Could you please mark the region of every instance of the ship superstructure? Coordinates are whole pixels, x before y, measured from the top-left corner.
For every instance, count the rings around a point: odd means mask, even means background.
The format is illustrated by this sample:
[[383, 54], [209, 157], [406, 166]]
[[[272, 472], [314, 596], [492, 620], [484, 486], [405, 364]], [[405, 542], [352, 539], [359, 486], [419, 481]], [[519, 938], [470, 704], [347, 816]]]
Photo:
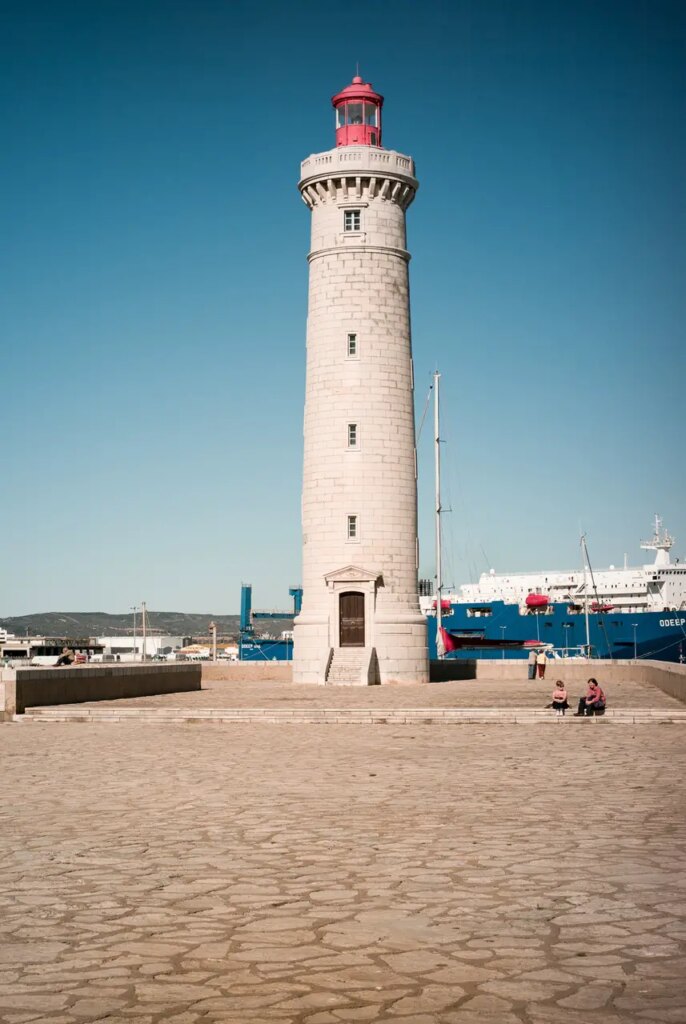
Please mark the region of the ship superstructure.
[[[588, 606], [589, 611], [596, 613], [601, 610], [630, 613], [680, 611], [686, 610], [686, 563], [671, 563], [670, 552], [675, 540], [663, 527], [661, 518], [656, 515], [653, 537], [641, 542], [640, 548], [657, 552], [653, 563], [636, 567], [608, 568], [591, 573], [590, 568], [565, 571], [546, 571], [500, 574], [483, 572], [477, 584], [466, 584], [460, 587], [457, 601], [468, 604], [497, 600], [520, 605], [523, 615], [539, 610], [547, 604], [567, 603], [572, 611]], [[548, 601], [531, 600], [539, 597]]]

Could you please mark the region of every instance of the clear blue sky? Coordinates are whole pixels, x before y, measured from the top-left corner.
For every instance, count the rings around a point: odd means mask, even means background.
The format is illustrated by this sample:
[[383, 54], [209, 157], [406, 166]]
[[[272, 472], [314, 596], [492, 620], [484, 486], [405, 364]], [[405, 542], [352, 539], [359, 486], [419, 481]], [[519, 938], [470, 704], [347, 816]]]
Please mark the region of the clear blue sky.
[[[340, 5], [202, 0], [28, 0], [5, 4], [0, 56], [3, 136], [0, 337], [2, 341], [2, 616], [50, 610], [123, 610], [144, 598], [154, 610], [236, 612], [241, 580], [253, 581], [257, 606], [287, 606], [287, 588], [300, 577], [299, 511], [309, 215], [296, 190], [300, 159], [334, 145], [330, 96], [348, 82], [356, 67], [386, 96], [384, 142], [417, 160], [420, 192], [408, 216], [418, 414], [435, 364], [443, 371], [446, 501], [454, 509], [446, 524], [448, 583], [463, 582], [493, 564], [498, 570], [577, 565], [579, 523], [587, 530], [594, 565], [641, 559], [636, 545], [659, 510], [686, 555], [684, 340], [686, 317], [686, 4], [661, 0], [372, 2], [342, 17]], [[430, 429], [420, 442], [420, 532], [422, 573], [433, 575]]]

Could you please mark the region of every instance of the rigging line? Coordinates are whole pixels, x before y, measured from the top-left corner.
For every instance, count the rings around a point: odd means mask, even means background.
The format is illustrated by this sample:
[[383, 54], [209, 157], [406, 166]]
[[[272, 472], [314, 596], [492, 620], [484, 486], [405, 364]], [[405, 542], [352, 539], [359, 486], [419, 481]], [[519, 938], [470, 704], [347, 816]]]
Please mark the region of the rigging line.
[[[590, 560], [586, 543], [584, 538], [584, 545], [586, 560], [591, 578], [592, 585], [597, 605], [600, 606], [600, 601]], [[611, 659], [611, 648], [608, 635], [606, 630], [604, 617], [602, 613], [598, 612], [599, 625], [604, 635], [607, 649], [607, 657]]]
[[[270, 660], [265, 650], [263, 650], [262, 645], [260, 642], [259, 648], [259, 652], [264, 659], [265, 660]], [[262, 638], [256, 638], [258, 641]]]
[[[258, 641], [258, 651], [261, 656], [266, 660], [270, 660], [265, 652], [262, 648], [262, 646], [259, 642], [261, 637], [254, 637], [253, 635], [253, 640]], [[242, 641], [242, 635], [239, 639], [239, 660], [241, 660], [240, 657]], [[256, 658], [257, 659], [245, 659], [248, 660], [260, 660]]]
[[682, 643], [681, 638], [655, 650], [653, 650], [645, 653], [638, 656], [638, 660], [646, 658], [650, 658], [654, 655], [662, 652], [678, 645]]
[[450, 466], [447, 471], [442, 473], [442, 480], [447, 484], [442, 489], [442, 499], [445, 494], [447, 500], [446, 504], [441, 503], [442, 516], [441, 521], [442, 535], [444, 543], [443, 548], [443, 577], [444, 588], [446, 578], [450, 577], [453, 581], [453, 588], [455, 575], [453, 554], [454, 550], [454, 543], [453, 516], [446, 520], [444, 518], [445, 513], [453, 512], [451, 480], [450, 475]]
[[[456, 567], [455, 517], [451, 515], [445, 526], [446, 541], [445, 552], [448, 556], [443, 559], [447, 566], [447, 574], [444, 570], [444, 576], [449, 575], [452, 580], [451, 590], [455, 591], [457, 578]], [[447, 505], [443, 510], [454, 514], [457, 503], [454, 499], [454, 491], [459, 492], [459, 484], [456, 479], [455, 466], [452, 458], [444, 460], [447, 471], [442, 475], [446, 483], [445, 492], [447, 496]], [[453, 446], [451, 427], [449, 422], [443, 430], [446, 450], [446, 454], [452, 450]], [[457, 556], [458, 562], [460, 557], [458, 552]]]
[[418, 446], [425, 420], [426, 416], [429, 406], [434, 386], [432, 382], [429, 388], [423, 413], [421, 419], [418, 432], [416, 438], [416, 446]]

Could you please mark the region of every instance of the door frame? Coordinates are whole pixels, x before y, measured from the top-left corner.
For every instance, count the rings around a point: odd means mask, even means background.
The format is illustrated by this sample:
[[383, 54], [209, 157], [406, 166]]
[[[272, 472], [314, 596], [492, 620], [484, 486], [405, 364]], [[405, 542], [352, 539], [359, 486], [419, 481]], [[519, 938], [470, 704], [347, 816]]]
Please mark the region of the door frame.
[[374, 613], [376, 602], [376, 594], [378, 587], [383, 586], [382, 575], [378, 572], [353, 565], [349, 565], [325, 575], [329, 601], [328, 615], [329, 635], [329, 648], [340, 649], [340, 594], [346, 591], [360, 592], [364, 597], [365, 643], [365, 648], [375, 647], [374, 626]]

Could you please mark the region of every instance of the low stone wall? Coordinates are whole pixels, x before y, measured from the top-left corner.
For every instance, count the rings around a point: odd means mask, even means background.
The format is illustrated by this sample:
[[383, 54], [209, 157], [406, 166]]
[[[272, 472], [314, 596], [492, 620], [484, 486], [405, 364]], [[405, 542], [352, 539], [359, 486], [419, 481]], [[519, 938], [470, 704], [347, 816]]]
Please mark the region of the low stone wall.
[[633, 662], [644, 674], [637, 673], [632, 676], [639, 681], [654, 685], [665, 693], [686, 704], [686, 665], [682, 664], [648, 661], [644, 662]]
[[[567, 684], [583, 685], [591, 675], [597, 677], [602, 686], [630, 680], [655, 686], [686, 704], [686, 665], [658, 661], [638, 660], [595, 660], [588, 662], [578, 659], [554, 659], [547, 663], [546, 680], [564, 679]], [[475, 659], [431, 661], [430, 679], [434, 683], [466, 679], [503, 681], [527, 679], [528, 665], [525, 660]], [[292, 662], [249, 662], [202, 663], [202, 678], [207, 681], [248, 682], [277, 682], [290, 683], [292, 679]]]
[[[559, 678], [568, 684], [584, 684], [589, 677], [596, 677], [602, 686], [630, 680], [655, 686], [674, 698], [686, 703], [686, 665], [652, 660], [610, 660], [550, 659], [546, 668], [546, 680], [553, 682]], [[464, 679], [503, 681], [521, 680], [528, 678], [528, 663], [524, 660], [503, 660], [495, 659], [465, 660], [431, 661], [431, 682], [443, 682]]]
[[201, 666], [186, 662], [177, 664], [92, 665], [63, 668], [35, 668], [3, 669], [0, 673], [0, 721], [10, 720], [14, 713], [22, 714], [27, 707], [66, 704], [197, 690], [201, 690]]
[[265, 681], [290, 683], [292, 679], [292, 661], [251, 661], [239, 662], [202, 662], [202, 676], [203, 680], [239, 682], [256, 682]]
[[430, 660], [430, 682], [435, 683], [471, 679], [477, 679], [477, 661], [474, 659], [451, 659], [443, 661], [439, 660]]

